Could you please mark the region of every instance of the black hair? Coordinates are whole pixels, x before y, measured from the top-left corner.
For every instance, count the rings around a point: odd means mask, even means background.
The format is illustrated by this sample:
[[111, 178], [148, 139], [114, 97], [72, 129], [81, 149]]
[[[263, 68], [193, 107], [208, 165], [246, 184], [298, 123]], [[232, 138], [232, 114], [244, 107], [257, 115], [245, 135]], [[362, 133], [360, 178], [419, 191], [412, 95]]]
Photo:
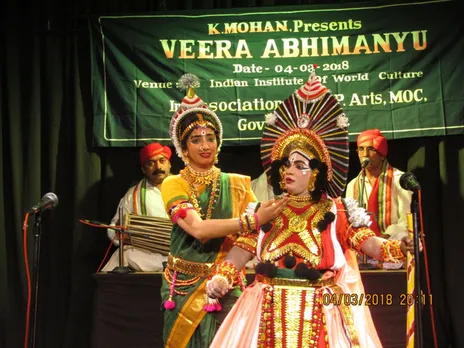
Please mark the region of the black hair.
[[273, 161], [271, 164], [270, 173], [270, 183], [273, 189], [273, 193], [277, 196], [281, 195], [284, 191], [283, 190], [280, 186], [280, 182], [281, 178], [280, 173], [280, 168], [287, 163], [288, 159], [288, 157], [283, 157], [282, 159]]
[[310, 159], [309, 165], [312, 170], [318, 170], [314, 184], [314, 189], [311, 193], [311, 198], [312, 196], [313, 201], [318, 202], [321, 198], [323, 191], [326, 186], [328, 182], [328, 173], [327, 175], [328, 168], [326, 164], [317, 159]]

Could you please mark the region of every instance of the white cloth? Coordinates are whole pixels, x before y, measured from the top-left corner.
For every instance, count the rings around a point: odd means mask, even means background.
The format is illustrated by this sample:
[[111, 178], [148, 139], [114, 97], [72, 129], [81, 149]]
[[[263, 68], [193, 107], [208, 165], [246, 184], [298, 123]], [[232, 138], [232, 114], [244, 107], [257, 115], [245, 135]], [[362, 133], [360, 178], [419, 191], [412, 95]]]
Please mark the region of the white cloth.
[[[148, 272], [163, 271], [163, 262], [167, 261], [167, 257], [128, 245], [124, 247], [124, 266], [128, 266], [137, 271]], [[147, 181], [146, 186], [146, 215], [148, 216], [168, 218], [161, 195], [161, 191]], [[119, 203], [116, 213], [111, 221], [111, 225], [115, 226], [119, 219], [119, 210], [122, 209], [122, 214], [134, 213], [133, 197], [136, 186], [132, 186], [126, 193]], [[108, 262], [102, 269], [102, 271], [110, 271], [119, 265], [119, 248], [113, 254]], [[142, 179], [139, 183], [136, 200], [136, 213], [141, 214], [140, 198]], [[113, 241], [115, 245], [119, 245], [119, 241], [115, 239], [115, 230], [109, 228], [107, 232], [109, 239]]]
[[[259, 177], [251, 181], [251, 187], [253, 192], [257, 198], [261, 202], [265, 202], [275, 198], [274, 197], [272, 186], [268, 184], [267, 176], [264, 171]], [[255, 257], [244, 266], [248, 269], [253, 269], [258, 261], [256, 257]]]
[[252, 190], [257, 198], [259, 202], [265, 202], [269, 200], [274, 198], [273, 190], [271, 185], [269, 185], [267, 180], [267, 176], [265, 172], [263, 172], [259, 177], [253, 180], [252, 179], [251, 186]]
[[[410, 207], [412, 194], [411, 192], [403, 189], [400, 185], [399, 180], [403, 172], [393, 167], [393, 176], [391, 192], [392, 201], [391, 204], [391, 224], [382, 232], [390, 235], [389, 239], [399, 240], [408, 235], [407, 222], [407, 215], [410, 211]], [[366, 202], [366, 206], [373, 188], [370, 182], [367, 178], [364, 178], [365, 186], [363, 201]], [[346, 197], [354, 197], [354, 186], [358, 176], [349, 182], [346, 189]], [[359, 186], [357, 190], [360, 190]]]

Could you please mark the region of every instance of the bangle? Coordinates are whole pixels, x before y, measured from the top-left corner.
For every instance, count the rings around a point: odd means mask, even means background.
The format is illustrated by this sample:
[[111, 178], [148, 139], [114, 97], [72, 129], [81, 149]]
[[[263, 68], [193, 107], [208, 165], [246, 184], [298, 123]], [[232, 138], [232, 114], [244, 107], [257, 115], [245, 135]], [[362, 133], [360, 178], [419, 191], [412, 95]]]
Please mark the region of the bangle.
[[259, 231], [258, 226], [257, 218], [257, 214], [255, 213], [251, 214], [245, 213], [241, 216], [243, 226], [245, 231], [243, 232], [247, 233], [251, 233], [254, 231]]
[[251, 231], [256, 231], [256, 225], [255, 214], [247, 214], [248, 218], [250, 222], [250, 227]]
[[224, 262], [219, 263], [216, 268], [213, 275], [212, 279], [216, 279], [220, 282], [222, 278], [222, 281], [230, 288], [232, 288], [233, 284], [234, 284], [239, 272], [238, 271], [238, 270], [234, 264], [228, 261], [222, 261]]
[[261, 228], [260, 223], [259, 225], [258, 214], [256, 213], [253, 214], [255, 219], [256, 232], [259, 232]]
[[244, 218], [242, 214], [240, 217], [239, 215], [239, 220], [240, 230], [242, 234], [246, 232], [246, 222], [244, 222]]
[[242, 230], [242, 233], [249, 233], [251, 232], [249, 226], [247, 219], [246, 214], [242, 214], [240, 217], [240, 221]]
[[251, 231], [252, 230], [252, 226], [250, 222], [250, 218], [248, 214], [244, 213], [246, 214], [244, 214], [248, 229], [248, 231]]
[[404, 261], [406, 258], [402, 251], [401, 252], [400, 244], [401, 246], [401, 241], [397, 240], [387, 240], [382, 243], [380, 251], [381, 258], [383, 262], [391, 262], [396, 263]]

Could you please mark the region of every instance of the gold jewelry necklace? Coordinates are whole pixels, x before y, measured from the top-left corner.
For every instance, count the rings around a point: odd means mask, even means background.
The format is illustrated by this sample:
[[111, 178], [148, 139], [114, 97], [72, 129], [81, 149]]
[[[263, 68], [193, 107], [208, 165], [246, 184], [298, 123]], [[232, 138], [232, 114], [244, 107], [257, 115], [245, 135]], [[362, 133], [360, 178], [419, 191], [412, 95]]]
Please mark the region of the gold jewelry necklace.
[[216, 179], [220, 172], [220, 169], [219, 169], [213, 165], [208, 171], [204, 172], [195, 171], [191, 166], [186, 166], [182, 171], [181, 169], [180, 174], [190, 185], [204, 185], [208, 186]]
[[292, 206], [296, 208], [302, 208], [308, 206], [308, 204], [312, 203], [312, 198], [310, 195], [306, 196], [294, 196], [290, 195], [288, 205]]
[[310, 202], [312, 201], [312, 197], [309, 195], [303, 196], [299, 196], [289, 195], [289, 201], [292, 202]]
[[180, 175], [188, 182], [189, 186], [189, 198], [192, 204], [199, 215], [203, 218], [204, 215], [200, 206], [197, 195], [197, 190], [196, 186], [201, 185], [207, 186], [212, 184], [212, 187], [210, 195], [205, 218], [206, 220], [210, 219], [219, 195], [219, 191], [220, 187], [219, 183], [220, 179], [220, 169], [214, 166], [206, 172], [197, 172], [188, 166], [183, 170], [180, 171]]

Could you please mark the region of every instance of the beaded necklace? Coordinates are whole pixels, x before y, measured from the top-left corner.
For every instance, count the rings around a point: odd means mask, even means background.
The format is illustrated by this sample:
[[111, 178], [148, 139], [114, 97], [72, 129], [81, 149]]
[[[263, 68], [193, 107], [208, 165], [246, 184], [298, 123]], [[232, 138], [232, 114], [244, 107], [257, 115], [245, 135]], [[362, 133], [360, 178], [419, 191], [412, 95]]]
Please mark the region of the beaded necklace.
[[[205, 220], [211, 219], [212, 214], [219, 195], [220, 184], [219, 183], [221, 170], [214, 166], [205, 172], [198, 172], [193, 170], [189, 165], [180, 171], [180, 175], [188, 182], [189, 186], [189, 198], [192, 204], [197, 212], [202, 218], [205, 216]], [[197, 187], [201, 185], [208, 186], [212, 184], [212, 187], [207, 208], [206, 215], [203, 213], [198, 200], [197, 193]]]
[[290, 201], [301, 202], [310, 202], [312, 199], [313, 198], [309, 195], [303, 196], [299, 196], [289, 195], [289, 199]]
[[310, 195], [304, 196], [297, 196], [289, 195], [289, 204], [300, 208], [305, 206], [311, 202], [312, 201], [312, 197]]

